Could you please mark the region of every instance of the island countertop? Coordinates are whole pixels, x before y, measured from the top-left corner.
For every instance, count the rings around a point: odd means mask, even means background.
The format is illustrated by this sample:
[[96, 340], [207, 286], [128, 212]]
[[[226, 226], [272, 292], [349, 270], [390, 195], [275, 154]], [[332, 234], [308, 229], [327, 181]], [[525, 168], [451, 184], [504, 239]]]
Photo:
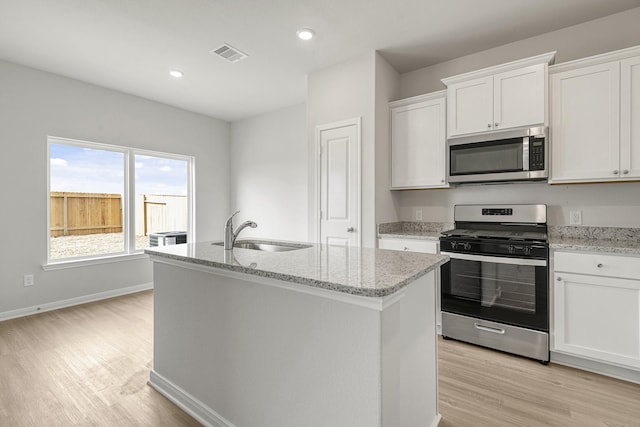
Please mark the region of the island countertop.
[[227, 270], [356, 295], [370, 297], [383, 297], [395, 293], [420, 277], [435, 269], [448, 261], [448, 256], [422, 253], [316, 244], [298, 243], [309, 247], [283, 252], [268, 252], [250, 249], [234, 248], [231, 257], [222, 247], [211, 242], [201, 242], [148, 248], [144, 252], [159, 260], [163, 258], [210, 267]]

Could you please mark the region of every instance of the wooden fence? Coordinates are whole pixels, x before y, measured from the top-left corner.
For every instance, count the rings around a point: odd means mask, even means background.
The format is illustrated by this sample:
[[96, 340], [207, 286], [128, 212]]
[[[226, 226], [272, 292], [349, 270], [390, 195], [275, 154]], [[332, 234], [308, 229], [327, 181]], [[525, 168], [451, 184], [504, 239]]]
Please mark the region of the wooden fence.
[[86, 193], [62, 192], [51, 192], [50, 216], [50, 233], [51, 237], [71, 235], [80, 235], [104, 233], [115, 233], [123, 231], [122, 199], [120, 194]]
[[[73, 235], [82, 235], [106, 233], [119, 233], [123, 231], [122, 199], [120, 194], [57, 192], [51, 192], [51, 223], [50, 237]], [[186, 196], [167, 195], [141, 195], [136, 196], [136, 234], [147, 235], [154, 232], [173, 231], [185, 231], [187, 227], [187, 201]]]

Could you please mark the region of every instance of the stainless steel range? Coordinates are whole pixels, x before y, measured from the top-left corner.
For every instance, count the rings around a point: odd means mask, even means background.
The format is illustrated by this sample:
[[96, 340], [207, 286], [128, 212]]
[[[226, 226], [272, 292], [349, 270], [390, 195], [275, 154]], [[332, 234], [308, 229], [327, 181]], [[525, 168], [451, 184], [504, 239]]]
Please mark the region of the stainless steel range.
[[450, 261], [441, 268], [441, 279], [442, 335], [446, 338], [451, 338], [532, 358], [547, 363], [549, 359], [548, 246], [547, 235], [547, 205], [455, 205], [454, 210], [455, 229], [441, 233], [440, 244], [442, 253], [450, 256]]

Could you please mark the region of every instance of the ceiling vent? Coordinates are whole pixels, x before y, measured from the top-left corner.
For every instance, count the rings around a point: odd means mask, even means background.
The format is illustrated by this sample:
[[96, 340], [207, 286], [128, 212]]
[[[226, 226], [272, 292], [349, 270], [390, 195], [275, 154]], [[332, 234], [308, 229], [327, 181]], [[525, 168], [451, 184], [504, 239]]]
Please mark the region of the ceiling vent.
[[249, 56], [228, 44], [224, 44], [209, 52], [219, 56], [229, 62], [235, 63]]

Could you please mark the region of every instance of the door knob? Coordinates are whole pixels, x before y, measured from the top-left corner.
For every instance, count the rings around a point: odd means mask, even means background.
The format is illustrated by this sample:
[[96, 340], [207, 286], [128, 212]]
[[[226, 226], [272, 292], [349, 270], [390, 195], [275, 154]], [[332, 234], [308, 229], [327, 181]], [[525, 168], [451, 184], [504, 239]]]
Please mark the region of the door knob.
[[355, 228], [353, 227], [348, 227], [347, 230], [347, 232], [355, 232]]
[[613, 173], [614, 175], [618, 175], [619, 173], [619, 171], [618, 170], [614, 170]]
[[623, 174], [628, 174], [629, 172], [629, 170], [623, 170]]

